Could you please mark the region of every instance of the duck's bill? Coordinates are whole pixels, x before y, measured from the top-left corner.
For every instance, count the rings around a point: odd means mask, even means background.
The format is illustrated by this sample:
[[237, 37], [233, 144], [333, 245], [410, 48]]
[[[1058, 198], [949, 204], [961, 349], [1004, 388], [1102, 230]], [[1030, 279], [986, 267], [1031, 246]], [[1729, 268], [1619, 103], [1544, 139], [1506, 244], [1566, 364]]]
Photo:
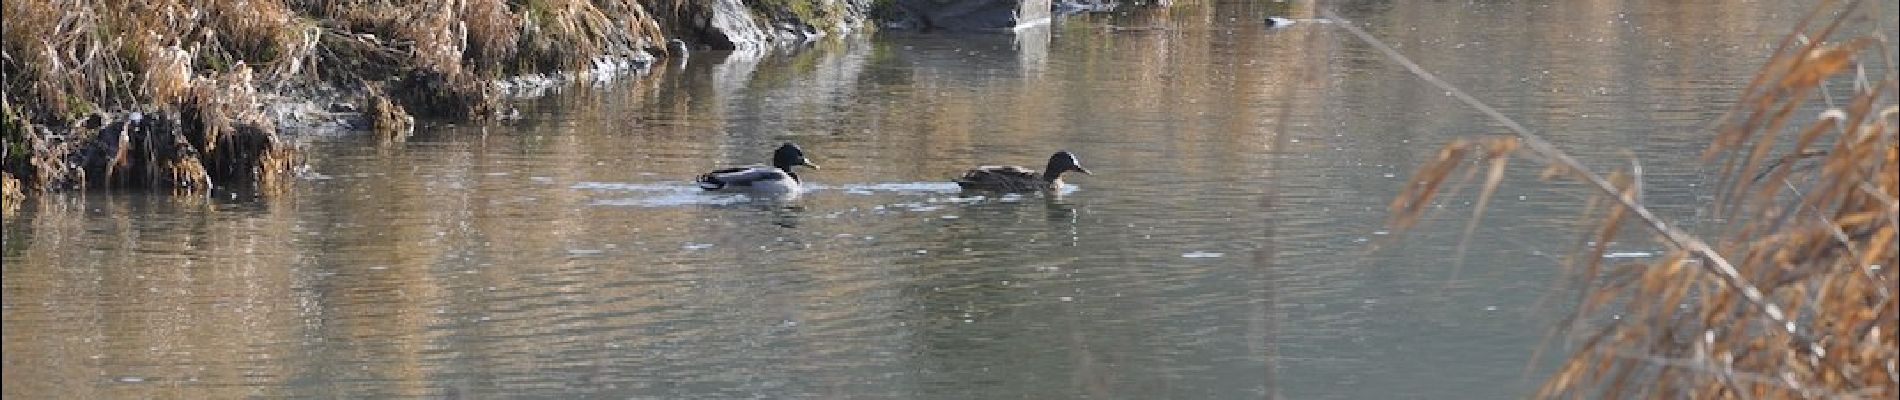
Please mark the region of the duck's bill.
[[821, 167], [808, 161], [801, 161], [800, 165], [808, 167], [815, 170], [817, 169], [821, 169]]
[[1075, 166], [1075, 171], [1085, 174], [1092, 175], [1092, 173], [1083, 167], [1077, 166], [1076, 168]]

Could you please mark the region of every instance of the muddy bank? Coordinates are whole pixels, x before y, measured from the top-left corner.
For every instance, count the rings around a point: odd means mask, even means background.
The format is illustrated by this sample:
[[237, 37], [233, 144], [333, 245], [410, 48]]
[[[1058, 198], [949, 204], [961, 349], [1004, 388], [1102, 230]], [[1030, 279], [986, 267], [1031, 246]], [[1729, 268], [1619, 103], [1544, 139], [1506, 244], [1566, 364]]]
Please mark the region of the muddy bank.
[[1, 98], [7, 188], [27, 192], [89, 188], [146, 188], [195, 193], [218, 188], [275, 188], [302, 164], [294, 133], [317, 130], [370, 131], [399, 141], [420, 121], [485, 121], [512, 117], [508, 99], [537, 96], [572, 81], [639, 72], [660, 59], [696, 50], [752, 51], [867, 28], [873, 0], [527, 0], [432, 0], [397, 3], [369, 0], [272, 0], [245, 2], [0, 0], [7, 19]]

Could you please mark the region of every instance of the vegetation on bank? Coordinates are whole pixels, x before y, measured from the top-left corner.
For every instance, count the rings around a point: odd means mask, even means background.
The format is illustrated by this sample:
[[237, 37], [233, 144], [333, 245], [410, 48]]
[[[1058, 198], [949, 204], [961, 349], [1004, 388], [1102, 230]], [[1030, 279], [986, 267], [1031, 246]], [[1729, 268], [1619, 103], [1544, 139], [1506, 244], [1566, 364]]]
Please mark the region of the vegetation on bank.
[[[1598, 174], [1502, 115], [1458, 92], [1461, 98], [1516, 131], [1519, 136], [1456, 141], [1444, 147], [1437, 159], [1422, 167], [1391, 206], [1394, 227], [1411, 227], [1434, 202], [1485, 172], [1466, 241], [1511, 159], [1523, 158], [1548, 164], [1547, 175], [1579, 179], [1600, 191], [1583, 214], [1588, 228], [1567, 268], [1578, 297], [1578, 307], [1561, 328], [1574, 338], [1572, 354], [1544, 385], [1544, 397], [1792, 398], [1892, 398], [1900, 393], [1899, 304], [1894, 296], [1900, 253], [1896, 248], [1896, 228], [1900, 226], [1900, 149], [1900, 125], [1893, 44], [1874, 27], [1864, 34], [1846, 34], [1853, 21], [1879, 18], [1855, 3], [1823, 3], [1782, 43], [1716, 130], [1704, 158], [1722, 172], [1710, 226], [1687, 227], [1660, 219], [1645, 206], [1641, 163], [1607, 175]], [[1647, 233], [1669, 251], [1648, 261], [1606, 265], [1607, 246], [1633, 229]]]
[[[687, 21], [717, 12], [759, 13], [742, 17], [782, 21], [830, 32], [864, 12], [866, 1], [730, 0], [245, 0], [0, 0], [0, 11], [6, 15], [0, 88], [6, 151], [0, 169], [28, 190], [125, 186], [192, 190], [277, 181], [295, 165], [296, 152], [277, 134], [278, 121], [303, 117], [286, 113], [370, 112], [363, 127], [398, 136], [408, 127], [407, 116], [455, 120], [478, 120], [498, 115], [501, 95], [493, 82], [503, 77], [643, 63], [651, 54], [664, 54], [668, 35], [694, 41], [705, 21]], [[286, 112], [284, 103], [320, 103]]]
[[[775, 20], [796, 21], [813, 31], [831, 33], [836, 33], [849, 28], [843, 24], [865, 19], [869, 13], [868, 7], [874, 7], [869, 0], [848, 1], [840, 0], [821, 1], [805, 0], [746, 0], [745, 5], [771, 17]], [[883, 7], [892, 8], [889, 0], [883, 0]]]

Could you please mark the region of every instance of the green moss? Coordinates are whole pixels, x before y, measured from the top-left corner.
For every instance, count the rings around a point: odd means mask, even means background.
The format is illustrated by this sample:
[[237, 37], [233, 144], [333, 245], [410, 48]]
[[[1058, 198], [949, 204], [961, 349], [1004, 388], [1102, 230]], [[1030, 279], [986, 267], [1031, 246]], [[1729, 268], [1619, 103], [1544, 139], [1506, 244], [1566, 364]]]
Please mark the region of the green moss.
[[839, 28], [840, 18], [836, 17], [844, 14], [842, 2], [832, 2], [821, 4], [814, 0], [746, 0], [745, 4], [756, 11], [760, 11], [765, 15], [789, 16], [816, 29], [827, 32], [835, 32]]
[[547, 27], [554, 25], [555, 12], [552, 6], [545, 1], [535, 0], [529, 0], [520, 5], [523, 19], [531, 22], [542, 29], [547, 29]]
[[903, 12], [897, 5], [895, 0], [873, 0], [868, 11], [870, 19], [874, 21], [893, 21], [898, 19]]
[[93, 112], [98, 110], [97, 105], [79, 93], [67, 93], [65, 102], [68, 112], [67, 116], [69, 120], [76, 120], [81, 119]]
[[8, 102], [3, 110], [0, 110], [0, 137], [4, 137], [4, 142], [6, 158], [0, 161], [0, 166], [9, 172], [22, 172], [15, 169], [26, 167], [31, 148], [28, 144], [25, 123]]
[[146, 59], [145, 55], [146, 51], [144, 41], [138, 40], [127, 40], [117, 49], [117, 53], [120, 58], [126, 61], [126, 65], [138, 66], [139, 65], [145, 65]]
[[221, 73], [229, 71], [233, 63], [222, 51], [208, 51], [200, 50], [195, 56], [197, 57], [196, 64], [208, 70]]
[[249, 51], [248, 54], [243, 54], [240, 56], [253, 65], [258, 65], [270, 63], [276, 61], [284, 52], [283, 43], [289, 43], [291, 31], [286, 30], [279, 33], [278, 41], [268, 41]]

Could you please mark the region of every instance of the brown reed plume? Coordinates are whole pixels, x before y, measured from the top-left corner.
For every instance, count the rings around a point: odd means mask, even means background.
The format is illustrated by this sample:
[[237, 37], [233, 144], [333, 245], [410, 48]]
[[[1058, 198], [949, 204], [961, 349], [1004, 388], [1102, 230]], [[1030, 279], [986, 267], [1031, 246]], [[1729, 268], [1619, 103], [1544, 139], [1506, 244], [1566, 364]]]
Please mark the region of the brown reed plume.
[[[1721, 165], [1720, 199], [1709, 205], [1723, 222], [1692, 233], [1654, 214], [1644, 203], [1640, 163], [1607, 175], [1596, 173], [1526, 128], [1439, 79], [1349, 23], [1342, 26], [1423, 78], [1513, 130], [1518, 136], [1454, 141], [1417, 172], [1391, 204], [1391, 227], [1411, 228], [1449, 183], [1452, 188], [1474, 179], [1481, 164], [1487, 172], [1466, 236], [1467, 241], [1510, 158], [1519, 157], [1549, 165], [1546, 176], [1580, 179], [1597, 191], [1582, 217], [1593, 225], [1566, 271], [1580, 296], [1575, 312], [1558, 328], [1582, 337], [1568, 358], [1538, 392], [1545, 397], [1826, 398], [1892, 398], [1900, 393], [1896, 330], [1900, 330], [1900, 306], [1895, 302], [1896, 226], [1900, 226], [1899, 141], [1893, 43], [1878, 34], [1851, 35], [1840, 32], [1846, 21], [1858, 17], [1881, 18], [1854, 2], [1822, 2], [1784, 41], [1741, 94], [1742, 101], [1721, 120], [1705, 158]], [[1651, 261], [1604, 266], [1605, 250], [1630, 222], [1638, 225], [1668, 249], [1664, 255]], [[1828, 84], [1851, 86], [1851, 95], [1837, 104]], [[1803, 110], [1824, 109], [1812, 122], [1797, 125]], [[1870, 79], [1868, 71], [1885, 69], [1884, 75]]]

